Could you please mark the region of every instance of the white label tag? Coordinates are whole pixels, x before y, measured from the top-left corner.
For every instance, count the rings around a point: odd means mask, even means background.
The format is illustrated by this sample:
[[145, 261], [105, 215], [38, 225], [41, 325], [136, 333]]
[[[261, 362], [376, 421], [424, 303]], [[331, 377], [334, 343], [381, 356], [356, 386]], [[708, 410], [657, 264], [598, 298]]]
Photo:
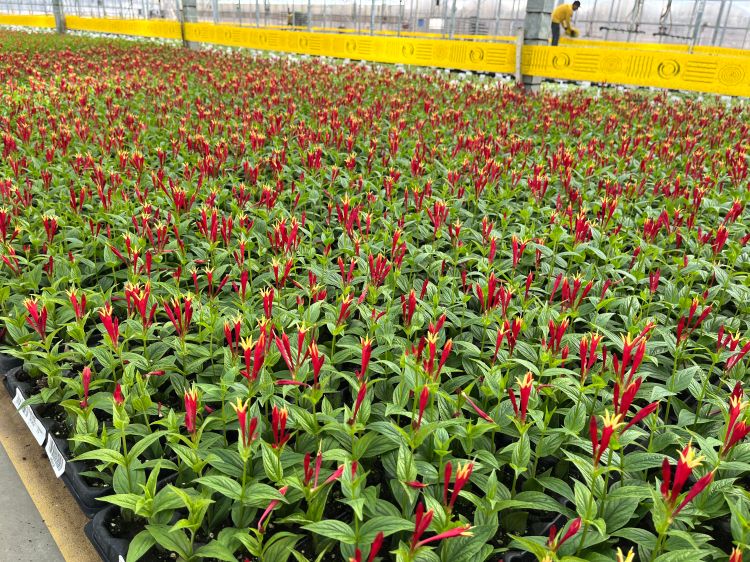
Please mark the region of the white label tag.
[[120, 555], [118, 558], [118, 562], [126, 562], [124, 557]]
[[12, 398], [12, 402], [16, 408], [18, 410], [20, 406], [24, 401], [25, 400], [20, 390], [21, 389], [16, 388], [16, 393], [13, 399]]
[[19, 410], [19, 414], [21, 415], [29, 429], [39, 445], [42, 445], [46, 436], [46, 430], [33, 412], [30, 406], [27, 406]]
[[45, 450], [56, 477], [58, 478], [65, 472], [66, 466], [66, 460], [60, 451], [51, 435], [50, 436], [45, 447]]
[[12, 402], [25, 422], [27, 426], [35, 438], [39, 445], [42, 445], [46, 436], [46, 430], [39, 420], [34, 414], [30, 406], [19, 408], [25, 399], [19, 388], [17, 388]]

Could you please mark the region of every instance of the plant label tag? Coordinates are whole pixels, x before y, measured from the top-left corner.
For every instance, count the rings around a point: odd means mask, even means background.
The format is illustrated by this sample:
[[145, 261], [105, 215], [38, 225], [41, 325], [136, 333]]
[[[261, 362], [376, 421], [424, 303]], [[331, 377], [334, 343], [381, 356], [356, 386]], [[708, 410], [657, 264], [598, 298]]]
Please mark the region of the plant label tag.
[[56, 477], [58, 478], [65, 472], [66, 466], [66, 462], [65, 458], [57, 446], [53, 438], [50, 436], [47, 441], [45, 448], [47, 455]]
[[13, 399], [12, 398], [12, 402], [17, 410], [19, 409], [24, 400], [24, 398], [20, 390], [21, 389], [16, 388], [16, 393]]
[[126, 562], [124, 557], [120, 555], [119, 557], [118, 555], [118, 562]]
[[30, 407], [27, 406], [19, 410], [19, 414], [21, 415], [32, 434], [40, 446], [42, 445], [46, 436], [46, 430], [44, 427], [35, 415]]

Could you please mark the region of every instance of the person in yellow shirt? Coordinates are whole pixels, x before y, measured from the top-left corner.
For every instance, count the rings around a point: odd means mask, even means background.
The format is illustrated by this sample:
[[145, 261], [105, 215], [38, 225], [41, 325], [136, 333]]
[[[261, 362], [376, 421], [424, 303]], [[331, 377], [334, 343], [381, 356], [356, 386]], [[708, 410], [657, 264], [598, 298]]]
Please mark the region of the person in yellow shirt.
[[571, 21], [573, 14], [580, 6], [580, 1], [576, 0], [571, 4], [562, 4], [555, 8], [551, 15], [552, 46], [557, 46], [559, 42], [561, 25], [567, 32], [571, 33], [572, 28]]

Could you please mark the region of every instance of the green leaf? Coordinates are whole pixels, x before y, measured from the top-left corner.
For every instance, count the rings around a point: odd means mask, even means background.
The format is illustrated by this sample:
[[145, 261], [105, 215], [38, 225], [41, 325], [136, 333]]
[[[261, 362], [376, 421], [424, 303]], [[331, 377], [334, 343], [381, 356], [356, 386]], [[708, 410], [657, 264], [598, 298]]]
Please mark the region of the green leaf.
[[146, 554], [151, 547], [155, 544], [155, 540], [151, 533], [147, 530], [143, 530], [136, 535], [131, 541], [128, 546], [126, 562], [137, 562], [142, 556]]
[[353, 530], [347, 524], [337, 520], [324, 520], [303, 526], [303, 529], [328, 538], [347, 544], [356, 544], [356, 537]]
[[242, 489], [239, 483], [225, 476], [215, 475], [209, 475], [196, 480], [196, 482], [205, 486], [211, 490], [233, 500], [239, 500], [241, 497]]
[[710, 553], [706, 553], [699, 550], [691, 549], [684, 549], [668, 552], [657, 557], [654, 562], [689, 562], [703, 560]]
[[371, 543], [380, 531], [386, 536], [402, 531], [409, 531], [414, 529], [414, 522], [399, 517], [385, 516], [378, 516], [367, 521], [360, 527], [360, 543]]
[[231, 550], [226, 546], [216, 540], [214, 540], [202, 546], [195, 552], [195, 556], [202, 558], [212, 558], [229, 562], [236, 562], [236, 558]]
[[527, 470], [528, 465], [530, 461], [531, 453], [530, 443], [528, 435], [525, 431], [516, 443], [515, 443], [511, 459], [511, 466], [518, 476]]
[[283, 468], [275, 450], [271, 446], [264, 442], [262, 442], [262, 457], [264, 470], [266, 475], [272, 482], [277, 483], [281, 481], [283, 477]]
[[189, 558], [192, 550], [189, 539], [183, 531], [172, 531], [170, 527], [166, 525], [153, 525], [146, 525], [146, 528], [156, 542], [163, 548], [169, 551], [173, 551], [183, 558]]

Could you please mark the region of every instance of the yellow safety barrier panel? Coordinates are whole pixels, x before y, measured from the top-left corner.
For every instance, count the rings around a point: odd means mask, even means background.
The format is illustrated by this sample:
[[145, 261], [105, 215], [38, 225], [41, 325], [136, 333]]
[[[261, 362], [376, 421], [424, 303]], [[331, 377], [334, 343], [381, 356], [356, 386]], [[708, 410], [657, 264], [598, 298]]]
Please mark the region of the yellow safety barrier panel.
[[181, 39], [180, 23], [175, 21], [157, 20], [130, 20], [120, 19], [86, 18], [74, 16], [66, 16], [66, 28], [73, 30], [106, 33], [168, 39]]
[[[510, 74], [516, 72], [516, 48], [515, 44], [478, 41], [446, 40], [421, 36], [357, 35], [345, 32], [310, 32], [268, 27], [261, 28], [195, 23], [184, 23], [184, 37], [179, 22], [160, 20], [116, 20], [69, 16], [66, 23], [69, 29], [95, 32], [174, 39], [244, 48], [388, 63], [437, 67]], [[557, 47], [533, 46], [523, 47], [521, 70], [523, 74], [559, 79], [689, 90], [728, 95], [750, 97], [750, 51], [715, 47], [697, 47], [689, 54], [687, 46], [666, 44], [638, 44], [572, 39]], [[52, 16], [30, 16], [0, 15], [0, 25], [21, 25], [39, 27], [55, 27]]]
[[531, 46], [524, 48], [522, 54], [522, 73], [530, 75], [564, 79], [687, 90], [737, 96], [750, 96], [750, 59], [742, 57], [718, 57], [713, 55], [603, 48], [582, 48]]
[[46, 28], [55, 28], [55, 21], [53, 16], [37, 15], [26, 15], [0, 14], [0, 25], [15, 26]]
[[427, 66], [502, 73], [513, 73], [515, 69], [515, 46], [510, 44], [469, 42], [453, 40], [438, 40], [398, 37], [358, 36], [343, 34], [293, 32], [262, 28], [249, 28], [219, 25], [185, 23], [185, 39], [189, 41], [255, 49], [276, 51], [378, 62]]

